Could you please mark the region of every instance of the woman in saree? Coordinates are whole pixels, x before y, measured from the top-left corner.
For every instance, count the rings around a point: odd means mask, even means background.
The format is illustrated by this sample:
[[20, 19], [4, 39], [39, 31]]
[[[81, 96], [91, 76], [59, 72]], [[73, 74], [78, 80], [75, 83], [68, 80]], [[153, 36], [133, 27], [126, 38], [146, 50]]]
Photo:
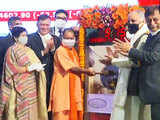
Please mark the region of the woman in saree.
[[14, 39], [16, 41], [14, 45], [10, 47], [7, 51], [5, 58], [3, 73], [1, 86], [0, 89], [0, 120], [48, 120], [46, 104], [46, 96], [45, 92], [46, 88], [46, 80], [44, 72], [43, 66], [38, 58], [32, 50], [28, 47], [26, 45], [28, 39], [27, 37], [27, 33], [26, 29], [20, 26], [17, 26], [13, 28], [11, 32]]

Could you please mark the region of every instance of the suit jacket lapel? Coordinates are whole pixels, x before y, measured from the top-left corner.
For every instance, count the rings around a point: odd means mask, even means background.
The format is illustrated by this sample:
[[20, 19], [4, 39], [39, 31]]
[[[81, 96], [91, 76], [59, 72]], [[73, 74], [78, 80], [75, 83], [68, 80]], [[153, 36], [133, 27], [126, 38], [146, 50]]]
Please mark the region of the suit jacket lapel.
[[157, 42], [160, 37], [160, 32], [159, 32], [154, 36], [152, 38], [153, 42], [152, 45], [154, 46]]
[[151, 50], [152, 50], [155, 45], [156, 44], [158, 39], [160, 39], [160, 32], [158, 33], [156, 34], [158, 35], [152, 36], [150, 35], [152, 34], [149, 35], [146, 42], [146, 46], [145, 49], [150, 51]]
[[11, 34], [8, 34], [6, 37], [6, 38], [8, 42], [8, 44], [13, 44], [15, 41]]
[[37, 31], [35, 35], [35, 39], [36, 45], [41, 49], [39, 50], [44, 50], [44, 46], [43, 45], [42, 40], [38, 32]]
[[51, 30], [50, 34], [53, 35], [55, 35], [55, 27], [52, 27]]

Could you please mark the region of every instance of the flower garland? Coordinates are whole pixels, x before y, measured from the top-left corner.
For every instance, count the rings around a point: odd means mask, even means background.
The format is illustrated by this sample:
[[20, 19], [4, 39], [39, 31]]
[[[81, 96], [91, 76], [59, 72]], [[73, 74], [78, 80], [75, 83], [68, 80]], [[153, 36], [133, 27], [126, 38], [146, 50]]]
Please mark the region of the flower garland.
[[[96, 6], [92, 8], [89, 8], [81, 10], [79, 17], [79, 23], [86, 29], [90, 28], [93, 29], [97, 29], [97, 33], [95, 34], [87, 34], [89, 39], [88, 38], [88, 43], [92, 44], [96, 44], [98, 43], [102, 44], [107, 42], [111, 42], [115, 40], [115, 38], [118, 38], [124, 41], [124, 38], [126, 34], [126, 23], [128, 22], [128, 18], [129, 8], [127, 4], [125, 5], [121, 5], [114, 7], [116, 6], [110, 7], [112, 8], [103, 7], [99, 8], [101, 7]], [[136, 6], [134, 9], [137, 8]], [[96, 34], [96, 38], [95, 36]]]
[[89, 8], [81, 10], [81, 12], [79, 16], [80, 20], [79, 18], [79, 21], [84, 28], [95, 28], [93, 29], [103, 28], [104, 26], [104, 25], [101, 20], [101, 15], [100, 8], [97, 6], [93, 7], [95, 8]]
[[[85, 30], [81, 25], [79, 32], [79, 52], [80, 62], [80, 66], [81, 68], [85, 68]], [[84, 81], [84, 74], [82, 74], [81, 79], [82, 77], [82, 81]]]
[[[85, 30], [81, 25], [79, 32], [79, 44], [78, 42], [79, 46], [78, 44], [79, 49], [78, 47], [79, 51], [80, 65], [81, 68], [85, 68]], [[82, 97], [82, 101], [84, 98], [84, 89], [83, 84], [85, 80], [85, 76], [86, 75], [82, 74], [81, 74], [80, 78], [81, 76], [82, 86], [82, 91], [81, 89]], [[84, 105], [84, 100], [83, 103]]]
[[128, 5], [127, 4], [125, 5], [119, 5], [118, 7], [114, 7], [114, 5], [111, 9], [112, 12], [113, 10], [112, 18], [113, 16], [114, 22], [114, 26], [113, 24], [114, 29], [117, 29], [121, 27], [125, 27], [125, 26], [128, 21]]

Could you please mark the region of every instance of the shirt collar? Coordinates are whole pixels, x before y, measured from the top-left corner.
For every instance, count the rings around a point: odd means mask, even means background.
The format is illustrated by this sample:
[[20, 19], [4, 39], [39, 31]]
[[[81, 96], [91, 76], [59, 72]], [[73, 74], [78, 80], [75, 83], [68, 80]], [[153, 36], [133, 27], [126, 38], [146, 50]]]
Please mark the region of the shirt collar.
[[38, 33], [40, 36], [40, 37], [45, 39], [46, 36], [51, 36], [50, 33], [49, 33], [45, 35], [43, 35], [38, 32]]
[[151, 32], [150, 30], [151, 35], [153, 36], [157, 34], [159, 31], [160, 33], [160, 29], [155, 32]]

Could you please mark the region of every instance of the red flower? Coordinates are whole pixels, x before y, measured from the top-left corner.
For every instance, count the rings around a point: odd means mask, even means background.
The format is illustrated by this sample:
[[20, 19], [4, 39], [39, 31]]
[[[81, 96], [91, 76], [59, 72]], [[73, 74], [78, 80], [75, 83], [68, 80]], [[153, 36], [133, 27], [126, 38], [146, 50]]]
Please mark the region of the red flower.
[[105, 30], [105, 37], [108, 41], [112, 42], [111, 33], [111, 28], [107, 27]]
[[125, 27], [119, 27], [121, 28], [117, 29], [117, 32], [116, 37], [121, 40], [124, 41], [125, 35], [126, 37], [126, 32]]

